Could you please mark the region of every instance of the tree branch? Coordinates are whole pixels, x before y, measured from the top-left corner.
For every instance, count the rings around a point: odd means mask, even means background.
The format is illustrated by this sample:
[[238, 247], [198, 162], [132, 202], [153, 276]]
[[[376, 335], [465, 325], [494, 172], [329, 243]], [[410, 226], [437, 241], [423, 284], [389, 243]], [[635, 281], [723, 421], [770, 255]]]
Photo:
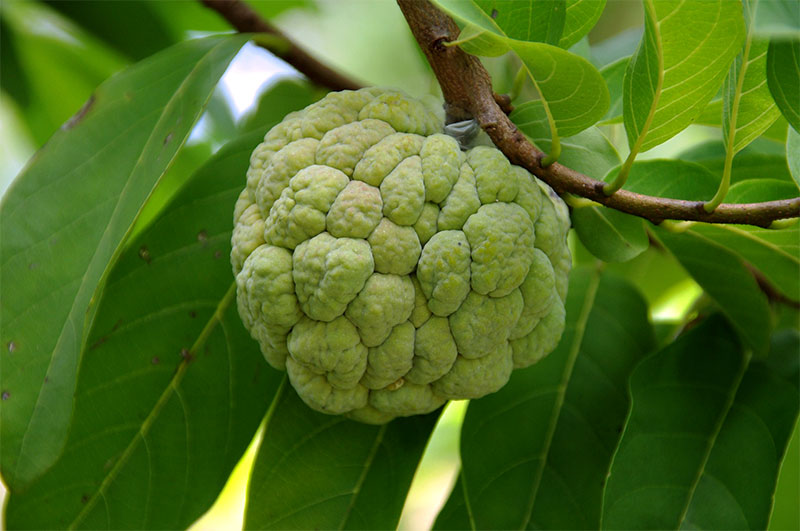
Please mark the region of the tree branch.
[[456, 46], [444, 46], [446, 42], [455, 41], [460, 31], [451, 18], [438, 10], [428, 0], [397, 0], [411, 30], [432, 67], [442, 89], [449, 122], [475, 118], [499, 149], [514, 163], [526, 168], [560, 193], [572, 193], [612, 208], [659, 223], [665, 220], [682, 220], [767, 226], [774, 220], [800, 217], [800, 198], [749, 204], [721, 204], [711, 214], [703, 210], [703, 201], [689, 201], [654, 197], [621, 190], [610, 196], [603, 194], [604, 183], [557, 163], [542, 168], [541, 159], [545, 154], [535, 147], [514, 125], [495, 101], [489, 75], [477, 57], [466, 54]]
[[267, 22], [247, 4], [238, 0], [201, 0], [204, 5], [216, 11], [241, 33], [263, 33], [275, 36], [286, 42], [285, 46], [275, 46], [261, 45], [291, 65], [315, 83], [333, 90], [355, 90], [361, 88], [362, 84], [334, 70], [320, 62], [294, 43], [279, 30]]

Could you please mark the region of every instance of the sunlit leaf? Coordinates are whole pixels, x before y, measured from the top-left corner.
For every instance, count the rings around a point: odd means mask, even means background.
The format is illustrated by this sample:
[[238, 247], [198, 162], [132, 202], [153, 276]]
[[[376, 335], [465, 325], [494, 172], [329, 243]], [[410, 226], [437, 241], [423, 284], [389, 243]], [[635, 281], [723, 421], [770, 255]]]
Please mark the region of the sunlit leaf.
[[474, 0], [433, 0], [434, 4], [443, 11], [461, 21], [466, 25], [459, 38], [461, 47], [468, 53], [476, 55], [496, 56], [501, 55], [508, 50], [507, 38], [503, 31], [487, 11], [486, 13]]
[[798, 187], [800, 187], [800, 134], [792, 128], [788, 134], [786, 145], [786, 157], [791, 176]]
[[243, 184], [250, 153], [261, 138], [256, 134], [232, 143], [201, 168], [161, 217], [129, 246], [111, 272], [81, 363], [76, 387], [72, 427], [62, 455], [46, 473], [22, 491], [12, 489], [6, 515], [9, 528], [172, 529], [186, 528], [210, 507], [253, 436], [282, 375], [267, 366], [256, 343], [244, 328], [236, 310], [234, 283], [229, 261], [233, 208]]
[[397, 525], [406, 495], [417, 465], [438, 416], [438, 412], [423, 416], [401, 418], [380, 426], [369, 425], [315, 412], [303, 403], [286, 381], [274, 400], [266, 421], [265, 431], [249, 482], [244, 529], [346, 529], [390, 529]]
[[767, 78], [769, 89], [775, 102], [783, 115], [795, 131], [800, 131], [800, 83], [800, 37], [792, 40], [772, 40], [769, 45], [767, 57]]
[[583, 38], [595, 25], [602, 14], [606, 4], [606, 0], [567, 0], [566, 5], [566, 15], [563, 32], [560, 40], [557, 44], [562, 48], [568, 49]]
[[567, 13], [567, 0], [532, 0], [528, 2], [520, 2], [516, 0], [475, 0], [479, 7], [494, 20], [506, 36], [517, 40], [543, 42], [555, 45], [559, 44], [565, 25], [565, 20]]
[[496, 393], [470, 403], [462, 429], [461, 452], [463, 466], [460, 481], [462, 491], [455, 491], [438, 518], [434, 529], [589, 529], [598, 528], [603, 484], [628, 406], [627, 379], [633, 367], [651, 348], [654, 340], [645, 303], [638, 292], [623, 279], [587, 268], [572, 272], [566, 306], [566, 329], [557, 349], [534, 366], [513, 372], [510, 383]]
[[674, 529], [683, 528], [716, 529], [765, 529], [769, 517], [775, 483], [781, 461], [799, 410], [797, 350], [800, 346], [796, 332], [787, 340], [777, 338], [768, 359], [750, 362], [724, 319], [713, 316], [675, 342], [642, 362], [631, 375], [630, 386], [632, 405], [619, 446], [613, 460], [604, 497], [602, 527], [606, 529]]
[[[591, 127], [573, 136], [561, 139], [561, 155], [558, 160], [563, 164], [582, 173], [600, 178], [612, 168], [620, 165], [620, 158], [613, 145], [597, 127]], [[547, 153], [551, 147], [551, 137], [546, 115], [540, 101], [530, 101], [517, 106], [510, 115], [511, 119], [524, 134], [537, 146]]]
[[[521, 59], [542, 98], [548, 120], [555, 128], [553, 136], [565, 137], [574, 135], [596, 123], [606, 113], [608, 106], [608, 90], [600, 73], [585, 59], [555, 46], [539, 42], [529, 42], [508, 38], [493, 19], [472, 1], [436, 0], [436, 4], [450, 14], [472, 26], [470, 35], [477, 35], [476, 28], [483, 30], [481, 43], [491, 55], [506, 51], [502, 47], [511, 48]], [[470, 53], [481, 53], [473, 40], [465, 49]]]
[[574, 54], [556, 47], [540, 43], [509, 41], [509, 45], [519, 56], [530, 73], [555, 123], [557, 134], [562, 137], [572, 136], [593, 125], [605, 115], [609, 104], [609, 94], [605, 82], [597, 69], [584, 59]]
[[205, 38], [184, 42], [111, 78], [97, 89], [89, 103], [67, 126], [58, 131], [33, 159], [4, 196], [0, 211], [0, 284], [2, 291], [0, 311], [0, 338], [9, 355], [0, 357], [4, 386], [11, 398], [0, 403], [3, 476], [12, 491], [29, 483], [55, 462], [65, 440], [70, 420], [77, 367], [86, 342], [85, 323], [91, 323], [105, 276], [121, 250], [126, 235], [148, 197], [188, 135], [220, 76], [246, 39], [242, 36]]
[[759, 4], [758, 0], [752, 0], [744, 5], [747, 16], [747, 33], [741, 51], [734, 61], [723, 86], [723, 118], [722, 122], [724, 138], [733, 155], [759, 136], [781, 115], [773, 100], [767, 85], [766, 72], [768, 40], [755, 37], [750, 10]]
[[629, 144], [634, 151], [642, 152], [664, 142], [691, 124], [718, 90], [732, 60], [739, 52], [744, 34], [744, 26], [741, 3], [724, 0], [701, 2], [682, 2], [675, 0], [645, 0], [645, 33], [625, 75], [624, 88], [624, 121]]

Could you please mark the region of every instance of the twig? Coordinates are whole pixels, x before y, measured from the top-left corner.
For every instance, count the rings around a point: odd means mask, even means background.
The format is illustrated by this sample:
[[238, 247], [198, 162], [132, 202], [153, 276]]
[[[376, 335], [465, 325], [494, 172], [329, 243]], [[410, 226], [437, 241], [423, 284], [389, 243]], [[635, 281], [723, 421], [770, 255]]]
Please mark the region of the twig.
[[524, 167], [551, 186], [559, 193], [572, 193], [592, 200], [609, 207], [659, 223], [667, 219], [767, 226], [775, 220], [800, 217], [800, 198], [749, 204], [721, 204], [710, 214], [704, 210], [702, 201], [689, 201], [655, 197], [620, 190], [608, 197], [603, 192], [604, 183], [557, 163], [544, 168], [540, 163], [544, 154], [527, 140], [495, 102], [489, 75], [477, 57], [466, 54], [456, 46], [446, 46], [442, 43], [456, 40], [459, 30], [451, 18], [438, 10], [428, 0], [397, 0], [400, 7], [415, 37], [426, 56], [440, 84], [446, 103], [448, 119], [454, 121], [475, 118], [499, 149], [514, 163]]
[[287, 62], [315, 83], [333, 90], [358, 89], [364, 85], [334, 70], [320, 62], [290, 40], [279, 30], [267, 22], [247, 4], [238, 0], [201, 0], [203, 4], [219, 13], [223, 17], [238, 31], [244, 33], [266, 33], [280, 38], [285, 41], [285, 46], [263, 46], [270, 51]]

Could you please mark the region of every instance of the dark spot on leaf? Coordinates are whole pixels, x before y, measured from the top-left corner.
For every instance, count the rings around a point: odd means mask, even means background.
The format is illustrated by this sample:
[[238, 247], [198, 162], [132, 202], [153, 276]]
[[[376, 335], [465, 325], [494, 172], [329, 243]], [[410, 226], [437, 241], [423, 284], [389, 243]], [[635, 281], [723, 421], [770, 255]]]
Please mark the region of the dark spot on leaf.
[[184, 348], [180, 350], [180, 355], [185, 361], [190, 362], [194, 359], [193, 356], [189, 350], [185, 348]]
[[140, 255], [138, 256], [148, 264], [150, 264], [151, 260], [150, 252], [149, 251], [147, 247], [143, 245], [139, 250], [138, 254]]
[[219, 259], [222, 255], [221, 251], [218, 250], [214, 252], [214, 257], [215, 259]]
[[28, 267], [29, 270], [35, 270], [39, 268], [39, 264], [35, 262], [31, 262]]
[[492, 19], [496, 19], [498, 15], [498, 10], [496, 9], [492, 9], [491, 16]]
[[167, 145], [172, 138], [173, 137], [173, 133], [171, 131], [165, 138], [163, 142], [164, 145]]
[[91, 108], [94, 104], [96, 95], [92, 94], [83, 106], [79, 109], [77, 113], [70, 118], [62, 127], [66, 130], [72, 129], [79, 123], [83, 120]]
[[86, 504], [89, 500], [89, 495], [87, 494], [83, 494], [80, 500], [82, 504]]
[[133, 91], [127, 91], [124, 93], [124, 97], [128, 100], [132, 100], [134, 95]]
[[202, 230], [197, 234], [197, 238], [203, 247], [206, 247], [208, 244], [208, 235], [206, 231]]
[[1, 397], [4, 402], [10, 398], [10, 392], [8, 391], [3, 391]]
[[89, 351], [94, 350], [99, 347], [103, 344], [108, 340], [108, 335], [105, 335], [101, 337], [90, 346]]
[[52, 245], [56, 245], [58, 243], [59, 239], [54, 237], [53, 239], [52, 237], [50, 244]]
[[158, 365], [160, 362], [160, 361], [159, 357], [156, 356], [151, 359], [151, 363], [154, 365]]
[[49, 377], [45, 377], [44, 380], [44, 382], [45, 384], [49, 382]]
[[8, 350], [11, 354], [12, 353], [17, 349], [17, 346], [15, 342], [13, 341], [9, 341], [7, 345]]
[[106, 334], [99, 338], [96, 342], [91, 345], [89, 350], [93, 350], [97, 348], [107, 341], [112, 333], [117, 330], [122, 323], [122, 319], [118, 319], [112, 328], [110, 332]]
[[191, 318], [196, 318], [197, 315], [195, 311], [191, 311], [190, 310], [189, 315]]

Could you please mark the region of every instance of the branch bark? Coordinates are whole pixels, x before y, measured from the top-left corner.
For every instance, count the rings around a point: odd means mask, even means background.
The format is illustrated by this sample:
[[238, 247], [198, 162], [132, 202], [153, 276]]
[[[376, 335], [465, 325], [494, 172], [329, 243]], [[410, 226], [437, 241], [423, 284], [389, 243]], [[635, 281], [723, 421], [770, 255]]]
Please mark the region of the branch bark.
[[203, 4], [217, 12], [224, 18], [238, 31], [244, 33], [263, 33], [275, 36], [285, 41], [286, 45], [281, 47], [263, 46], [268, 50], [284, 60], [303, 74], [310, 80], [315, 83], [333, 90], [355, 90], [361, 88], [362, 84], [334, 70], [316, 59], [288, 38], [279, 30], [267, 22], [247, 4], [238, 0], [202, 0]]
[[800, 198], [749, 204], [721, 204], [711, 214], [704, 211], [702, 201], [689, 201], [654, 197], [621, 190], [608, 197], [603, 192], [604, 183], [557, 163], [543, 168], [540, 161], [545, 154], [535, 147], [514, 125], [495, 101], [489, 75], [477, 57], [466, 54], [456, 46], [445, 46], [446, 42], [455, 41], [460, 31], [451, 18], [438, 10], [428, 0], [397, 0], [413, 34], [427, 58], [440, 84], [445, 100], [448, 119], [454, 121], [474, 118], [497, 146], [513, 163], [524, 167], [551, 186], [559, 193], [572, 193], [612, 208], [659, 223], [665, 220], [681, 220], [755, 225], [765, 227], [775, 220], [800, 217]]

